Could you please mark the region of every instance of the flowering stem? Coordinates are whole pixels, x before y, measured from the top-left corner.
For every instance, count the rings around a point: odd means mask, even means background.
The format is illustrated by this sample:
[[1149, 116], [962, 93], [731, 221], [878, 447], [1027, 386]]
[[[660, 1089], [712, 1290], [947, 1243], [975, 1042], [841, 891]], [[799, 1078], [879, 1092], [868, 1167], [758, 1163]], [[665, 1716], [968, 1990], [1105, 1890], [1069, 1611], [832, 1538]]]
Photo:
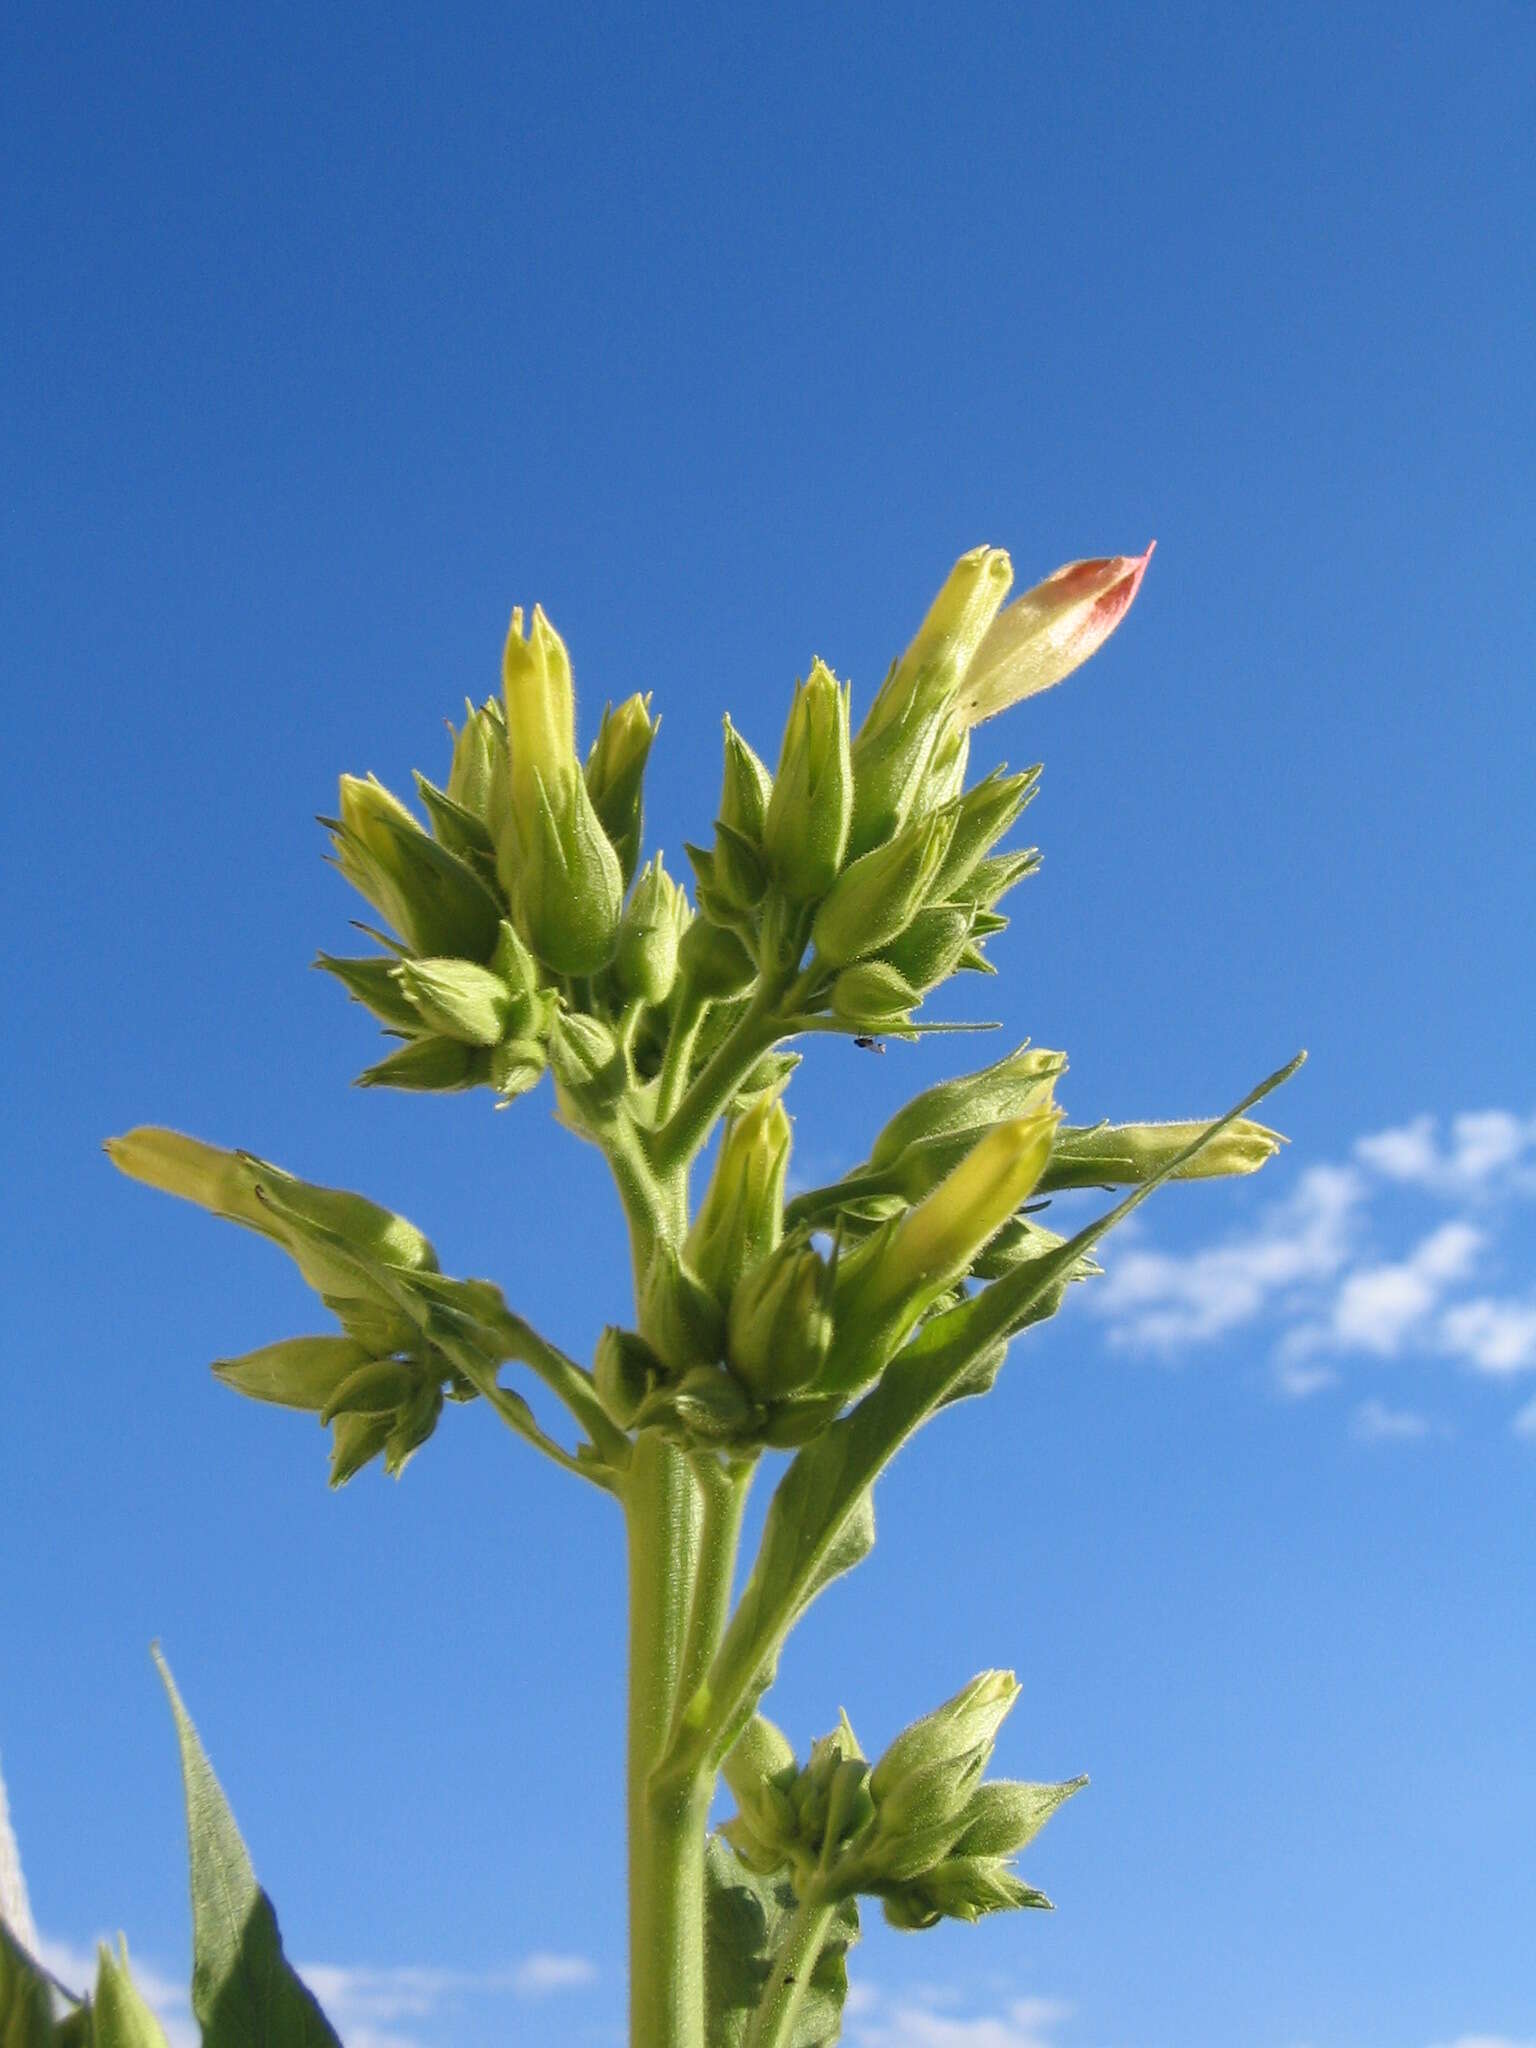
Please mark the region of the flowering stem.
[[647, 1431], [638, 1438], [623, 1490], [629, 1531], [630, 1681], [627, 1754], [630, 1924], [630, 2048], [704, 2048], [704, 1842], [712, 1775], [699, 1771], [657, 1782], [654, 1768], [666, 1750], [677, 1703], [699, 1571], [705, 1514], [700, 1486], [685, 1454]]

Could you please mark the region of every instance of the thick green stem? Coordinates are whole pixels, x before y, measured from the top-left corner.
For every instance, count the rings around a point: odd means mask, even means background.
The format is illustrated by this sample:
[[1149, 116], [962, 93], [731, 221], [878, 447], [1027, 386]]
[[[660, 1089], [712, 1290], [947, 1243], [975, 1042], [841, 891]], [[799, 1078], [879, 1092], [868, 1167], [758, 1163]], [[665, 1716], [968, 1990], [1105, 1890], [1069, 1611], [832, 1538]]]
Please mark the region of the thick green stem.
[[812, 1901], [800, 1904], [792, 1917], [774, 1959], [772, 1971], [746, 2037], [745, 2048], [788, 2048], [808, 1983], [836, 1906]]
[[699, 1486], [686, 1455], [650, 1432], [641, 1432], [623, 1488], [629, 1540], [630, 1682], [628, 1729], [628, 1783], [631, 2048], [704, 2048], [704, 1843], [712, 1778], [703, 1771], [669, 1778], [664, 1786], [652, 1778], [668, 1746], [683, 1672], [705, 1519]]
[[727, 1464], [707, 1452], [693, 1461], [703, 1499], [703, 1517], [692, 1605], [679, 1678], [676, 1721], [691, 1724], [708, 1716], [709, 1697], [704, 1681], [719, 1645], [729, 1613], [742, 1513], [755, 1467], [751, 1459]]

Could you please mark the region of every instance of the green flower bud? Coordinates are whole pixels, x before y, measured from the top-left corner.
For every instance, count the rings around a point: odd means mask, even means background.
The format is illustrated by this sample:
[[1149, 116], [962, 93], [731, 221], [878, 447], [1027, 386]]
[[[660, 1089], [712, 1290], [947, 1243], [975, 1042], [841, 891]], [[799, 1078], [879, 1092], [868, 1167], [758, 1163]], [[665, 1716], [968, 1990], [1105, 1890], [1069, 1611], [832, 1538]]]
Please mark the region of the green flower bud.
[[416, 1368], [397, 1359], [378, 1359], [360, 1366], [335, 1389], [320, 1414], [321, 1423], [330, 1424], [339, 1414], [395, 1415], [417, 1394], [425, 1376]]
[[649, 717], [650, 695], [633, 694], [616, 708], [605, 706], [598, 732], [585, 767], [586, 788], [604, 832], [615, 848], [626, 888], [636, 868], [643, 834], [643, 778], [648, 756], [661, 720]]
[[1003, 895], [1027, 876], [1037, 871], [1041, 863], [1038, 849], [1030, 848], [980, 861], [968, 877], [965, 887], [972, 901], [980, 907], [973, 921], [973, 935], [984, 935], [989, 930], [1001, 930], [1006, 924], [1006, 918], [999, 917], [990, 923], [987, 914]]
[[1001, 1858], [948, 1858], [912, 1882], [895, 1888], [884, 1897], [885, 1916], [892, 1925], [905, 1930], [924, 1930], [946, 1916], [972, 1923], [989, 1912], [1024, 1907], [1050, 1909], [1051, 1902], [1045, 1895], [1015, 1878]]
[[904, 931], [929, 894], [947, 848], [953, 826], [948, 817], [918, 819], [889, 841], [846, 866], [816, 915], [811, 934], [820, 959], [836, 968], [875, 953]]
[[754, 846], [761, 847], [764, 842], [767, 811], [772, 791], [772, 780], [763, 762], [736, 729], [728, 715], [724, 719], [724, 760], [720, 819], [735, 832]]
[[707, 855], [708, 873], [700, 875], [701, 907], [709, 908], [704, 895], [717, 899], [725, 912], [724, 922], [750, 913], [760, 902], [767, 888], [768, 872], [763, 849], [767, 807], [773, 785], [766, 768], [727, 716], [724, 722], [724, 767], [721, 802], [713, 851]]
[[684, 1246], [683, 1257], [699, 1277], [726, 1304], [742, 1275], [776, 1248], [781, 1235], [784, 1186], [791, 1141], [790, 1121], [776, 1095], [765, 1095], [729, 1124], [722, 1139], [711, 1180]]
[[396, 979], [397, 959], [392, 957], [371, 958], [337, 958], [321, 953], [313, 964], [339, 980], [354, 1000], [362, 1004], [385, 1025], [394, 1030], [414, 1034], [421, 1029], [421, 1018]]
[[660, 854], [643, 870], [620, 922], [616, 962], [617, 975], [626, 994], [656, 1006], [666, 1001], [677, 975], [679, 941], [689, 922], [689, 909], [682, 891], [665, 872]]
[[686, 926], [678, 943], [678, 970], [698, 994], [717, 998], [733, 996], [750, 985], [758, 969], [749, 952], [734, 932], [699, 916]]
[[[1140, 1185], [1160, 1171], [1173, 1156], [1194, 1142], [1206, 1125], [1190, 1121], [1151, 1124], [1058, 1129], [1050, 1161], [1041, 1179], [1041, 1191], [1108, 1185]], [[1172, 1176], [1177, 1180], [1244, 1175], [1256, 1171], [1286, 1142], [1282, 1135], [1250, 1119], [1236, 1119]]]
[[[849, 851], [859, 856], [891, 835], [911, 813], [952, 723], [949, 716], [967, 668], [1007, 593], [1013, 571], [1005, 551], [983, 547], [960, 557], [913, 642], [885, 679], [853, 743], [854, 808]], [[949, 745], [949, 775], [953, 774], [954, 747]]]
[[830, 992], [830, 1008], [837, 1018], [862, 1031], [876, 1033], [886, 1030], [897, 1030], [909, 1023], [911, 1010], [920, 1002], [920, 996], [887, 961], [869, 961], [844, 969], [835, 979]]
[[503, 1107], [538, 1084], [547, 1064], [546, 1046], [537, 1039], [519, 1037], [507, 1040], [491, 1050], [488, 1081], [500, 1098], [499, 1107]]
[[611, 1420], [622, 1429], [629, 1429], [637, 1414], [664, 1376], [663, 1364], [637, 1334], [609, 1325], [600, 1337], [593, 1359], [593, 1375], [597, 1394]]
[[761, 1715], [754, 1714], [724, 1759], [723, 1774], [733, 1794], [743, 1806], [756, 1802], [764, 1782], [794, 1770], [796, 1761], [794, 1750], [780, 1729]]
[[919, 911], [900, 937], [881, 948], [880, 958], [898, 971], [907, 982], [922, 994], [941, 983], [951, 972], [971, 941], [972, 913], [970, 906], [931, 905]]
[[518, 927], [539, 960], [556, 974], [579, 976], [595, 973], [613, 957], [623, 900], [623, 881], [618, 856], [604, 833], [580, 775], [571, 767], [551, 784], [536, 770], [526, 805], [520, 798], [498, 849], [498, 873], [511, 901]]
[[433, 839], [404, 806], [375, 780], [340, 777], [340, 820], [329, 821], [337, 866], [348, 881], [390, 922], [415, 952], [485, 961], [492, 953], [501, 913], [495, 897], [471, 867]]
[[484, 1084], [490, 1077], [490, 1059], [484, 1048], [466, 1043], [461, 1036], [433, 1035], [420, 1037], [362, 1072], [355, 1081], [358, 1087], [389, 1087], [420, 1092], [455, 1092]]
[[453, 754], [446, 793], [454, 803], [490, 828], [493, 836], [501, 821], [493, 813], [493, 798], [504, 783], [507, 741], [504, 708], [494, 697], [477, 709], [466, 699], [464, 727], [454, 736]]
[[433, 833], [440, 843], [488, 881], [494, 879], [496, 862], [495, 843], [488, 828], [481, 819], [459, 805], [419, 771], [413, 771], [413, 780]]
[[628, 1085], [627, 1064], [614, 1033], [600, 1021], [582, 1013], [561, 1010], [554, 1020], [549, 1039], [549, 1061], [555, 1077], [558, 1104], [567, 1121], [579, 1130], [588, 1116], [607, 1116]]
[[981, 1071], [946, 1080], [916, 1096], [892, 1117], [876, 1136], [867, 1165], [875, 1171], [889, 1166], [915, 1141], [980, 1131], [1001, 1120], [1018, 1116], [1041, 1101], [1043, 1091], [1067, 1068], [1065, 1054], [1030, 1047], [1027, 1041], [1010, 1054]]
[[658, 1245], [647, 1272], [640, 1303], [641, 1335], [674, 1374], [682, 1375], [698, 1366], [715, 1364], [724, 1355], [725, 1315], [715, 1294], [684, 1265], [675, 1249], [665, 1243]]
[[766, 1447], [780, 1449], [797, 1449], [817, 1438], [837, 1416], [844, 1405], [844, 1396], [836, 1394], [773, 1401], [757, 1429], [757, 1439]]
[[940, 730], [927, 771], [923, 779], [914, 808], [921, 813], [930, 813], [956, 802], [963, 794], [969, 759], [970, 737], [968, 729], [949, 720]]
[[637, 1419], [664, 1429], [669, 1425], [685, 1441], [713, 1444], [737, 1440], [753, 1417], [750, 1406], [738, 1383], [715, 1364], [695, 1366], [675, 1385], [663, 1388]]
[[932, 1766], [970, 1757], [978, 1749], [989, 1756], [999, 1728], [1021, 1691], [1013, 1671], [991, 1670], [981, 1673], [943, 1705], [911, 1725], [895, 1738], [874, 1768], [870, 1787], [878, 1808], [883, 1812], [900, 1788]]
[[389, 1476], [398, 1478], [413, 1455], [434, 1433], [444, 1402], [441, 1386], [434, 1380], [426, 1378], [395, 1414], [385, 1444], [385, 1468]]
[[323, 1294], [352, 1295], [356, 1286], [350, 1274], [340, 1281], [323, 1245], [306, 1233], [309, 1227], [339, 1236], [365, 1260], [405, 1271], [437, 1272], [438, 1262], [430, 1242], [410, 1223], [359, 1195], [306, 1183], [247, 1153], [227, 1151], [168, 1130], [141, 1126], [119, 1138], [108, 1140], [105, 1148], [112, 1163], [131, 1178], [193, 1201], [216, 1215], [249, 1227], [279, 1243], [295, 1260], [307, 1281]]
[[1010, 776], [998, 769], [958, 799], [954, 808], [954, 831], [935, 882], [934, 895], [941, 901], [967, 900], [980, 894], [967, 886], [972, 875], [1000, 838], [1012, 827], [1038, 788], [1039, 767]]
[[963, 1830], [952, 1845], [956, 1856], [1009, 1856], [1026, 1846], [1060, 1807], [1089, 1781], [1083, 1777], [1055, 1785], [996, 1780], [977, 1787], [965, 1810]]
[[326, 1410], [337, 1391], [356, 1370], [373, 1362], [368, 1347], [347, 1336], [324, 1335], [279, 1341], [233, 1359], [214, 1362], [212, 1371], [224, 1384], [249, 1398], [319, 1414]]
[[[67, 2041], [85, 2041], [106, 2048], [166, 2048], [166, 2034], [131, 1977], [126, 1939], [119, 1935], [119, 1954], [115, 1956], [107, 1943], [98, 1943], [94, 1997], [88, 2006], [77, 2007], [68, 2020], [55, 2026], [50, 2022], [48, 1992], [43, 1992], [41, 2026], [34, 2032], [24, 2015], [22, 1999], [14, 1994], [8, 2001], [6, 2042], [20, 2048], [26, 2043], [52, 2043], [59, 2048]], [[90, 2031], [75, 2035], [71, 2027], [84, 2014]]]
[[988, 1757], [989, 1746], [979, 1745], [963, 1754], [939, 1760], [913, 1771], [884, 1796], [872, 1795], [878, 1823], [864, 1858], [867, 1868], [886, 1881], [902, 1882], [920, 1876], [947, 1854], [965, 1824], [964, 1816]]
[[778, 769], [765, 815], [764, 844], [771, 874], [784, 895], [795, 902], [811, 902], [825, 895], [838, 876], [847, 846], [852, 803], [847, 694], [819, 659], [805, 682], [798, 685], [785, 731]]
[[918, 1205], [884, 1226], [839, 1262], [834, 1289], [835, 1337], [821, 1383], [827, 1388], [851, 1392], [875, 1378], [922, 1316], [968, 1269], [972, 1258], [1033, 1189], [1046, 1162], [1059, 1112], [1051, 1106], [994, 1125]]
[[393, 1417], [356, 1414], [339, 1415], [332, 1427], [332, 1449], [329, 1482], [332, 1489], [339, 1489], [384, 1450], [394, 1427]]
[[575, 721], [573, 677], [568, 652], [540, 606], [535, 606], [529, 633], [524, 637], [522, 608], [513, 609], [502, 665], [503, 694], [511, 773], [511, 791], [515, 810], [525, 812], [533, 807], [536, 775], [549, 787], [560, 782], [575, 765]]
[[496, 973], [466, 961], [451, 959], [402, 960], [394, 969], [396, 980], [427, 1029], [475, 1046], [495, 1045], [507, 1030], [514, 993]]
[[727, 1331], [727, 1356], [732, 1371], [756, 1397], [771, 1402], [817, 1382], [833, 1338], [832, 1296], [833, 1274], [829, 1263], [810, 1245], [786, 1243], [745, 1273], [731, 1297]]

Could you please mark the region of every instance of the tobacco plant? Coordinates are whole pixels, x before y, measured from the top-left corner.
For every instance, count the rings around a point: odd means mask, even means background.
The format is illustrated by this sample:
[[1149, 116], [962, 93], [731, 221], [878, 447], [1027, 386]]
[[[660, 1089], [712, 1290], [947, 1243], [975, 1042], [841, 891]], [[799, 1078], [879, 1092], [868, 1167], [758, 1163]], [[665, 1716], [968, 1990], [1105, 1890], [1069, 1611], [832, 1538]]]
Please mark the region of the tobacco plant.
[[[632, 2048], [806, 2048], [836, 2040], [861, 1901], [875, 1899], [899, 1929], [1048, 1904], [1012, 1861], [1079, 1785], [1004, 1782], [985, 1775], [996, 1735], [1018, 1692], [1011, 1672], [986, 1670], [868, 1761], [846, 1716], [803, 1754], [760, 1711], [788, 1634], [818, 1594], [872, 1547], [874, 1483], [903, 1444], [951, 1402], [987, 1394], [1016, 1335], [1055, 1314], [1106, 1233], [1164, 1180], [1253, 1171], [1279, 1140], [1244, 1115], [1291, 1067], [1211, 1124], [1069, 1125], [1055, 1099], [1066, 1058], [1028, 1044], [908, 1102], [845, 1177], [786, 1199], [794, 1045], [822, 1033], [875, 1042], [924, 1034], [923, 1003], [955, 974], [986, 971], [1002, 898], [1034, 870], [1036, 853], [1003, 846], [1036, 790], [1038, 768], [966, 781], [972, 728], [1065, 677], [1113, 632], [1137, 592], [1151, 553], [1071, 563], [1008, 606], [1009, 557], [985, 546], [963, 556], [855, 728], [850, 690], [819, 660], [796, 687], [773, 772], [728, 718], [713, 837], [688, 849], [693, 901], [657, 854], [643, 864], [643, 776], [658, 724], [643, 694], [606, 708], [585, 762], [578, 756], [571, 661], [543, 611], [513, 612], [498, 694], [466, 709], [443, 784], [415, 776], [415, 809], [373, 780], [344, 776], [330, 832], [335, 866], [372, 909], [371, 952], [317, 963], [380, 1022], [391, 1046], [360, 1083], [429, 1092], [480, 1089], [502, 1108], [550, 1083], [556, 1117], [606, 1158], [627, 1225], [634, 1296], [584, 1365], [531, 1325], [489, 1280], [450, 1278], [417, 1227], [360, 1195], [308, 1183], [251, 1154], [144, 1127], [107, 1144], [119, 1169], [264, 1235], [292, 1258], [335, 1322], [213, 1367], [235, 1392], [316, 1415], [330, 1430], [333, 1487], [377, 1463], [398, 1476], [449, 1411], [479, 1403], [527, 1445], [612, 1500], [624, 1524], [629, 1574], [628, 1814]], [[192, 1816], [197, 2010], [207, 2042], [331, 2042], [330, 2025], [282, 1961], [274, 1921], [174, 1691]], [[34, 2019], [0, 2038], [141, 2043], [159, 2037], [120, 1960], [105, 1954], [96, 2001], [50, 2021], [13, 1943], [2, 1980]], [[737, 1536], [748, 1490], [767, 1451], [792, 1453], [773, 1493], [757, 1555], [738, 1586]], [[1041, 1217], [1059, 1189], [1128, 1188], [1096, 1221], [1064, 1238]], [[514, 1381], [530, 1372], [569, 1413], [565, 1435], [546, 1432]], [[707, 1819], [722, 1772], [737, 1810], [713, 1836]], [[719, 1129], [712, 1171], [695, 1199], [695, 1166]]]

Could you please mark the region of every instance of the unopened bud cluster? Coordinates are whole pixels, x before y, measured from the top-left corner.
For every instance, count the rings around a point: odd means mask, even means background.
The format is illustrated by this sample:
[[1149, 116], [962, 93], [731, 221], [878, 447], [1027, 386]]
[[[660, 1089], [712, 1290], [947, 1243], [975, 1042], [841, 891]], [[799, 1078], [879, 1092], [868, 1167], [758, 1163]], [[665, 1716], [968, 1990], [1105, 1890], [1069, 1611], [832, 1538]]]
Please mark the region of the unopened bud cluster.
[[1001, 1722], [1019, 1694], [1012, 1673], [987, 1671], [943, 1706], [904, 1731], [873, 1766], [866, 1761], [845, 1715], [833, 1732], [816, 1743], [802, 1768], [778, 1728], [756, 1715], [726, 1760], [725, 1772], [739, 1809], [721, 1830], [742, 1862], [763, 1877], [784, 1872], [800, 1900], [824, 1905], [862, 1893], [880, 1898], [888, 1921], [904, 1930], [928, 1927], [945, 1917], [973, 1921], [987, 1913], [1013, 1907], [1048, 1907], [1048, 1899], [1014, 1875], [1010, 1859], [1031, 1841], [1055, 1810], [1087, 1780], [1040, 1784], [983, 1779]]

